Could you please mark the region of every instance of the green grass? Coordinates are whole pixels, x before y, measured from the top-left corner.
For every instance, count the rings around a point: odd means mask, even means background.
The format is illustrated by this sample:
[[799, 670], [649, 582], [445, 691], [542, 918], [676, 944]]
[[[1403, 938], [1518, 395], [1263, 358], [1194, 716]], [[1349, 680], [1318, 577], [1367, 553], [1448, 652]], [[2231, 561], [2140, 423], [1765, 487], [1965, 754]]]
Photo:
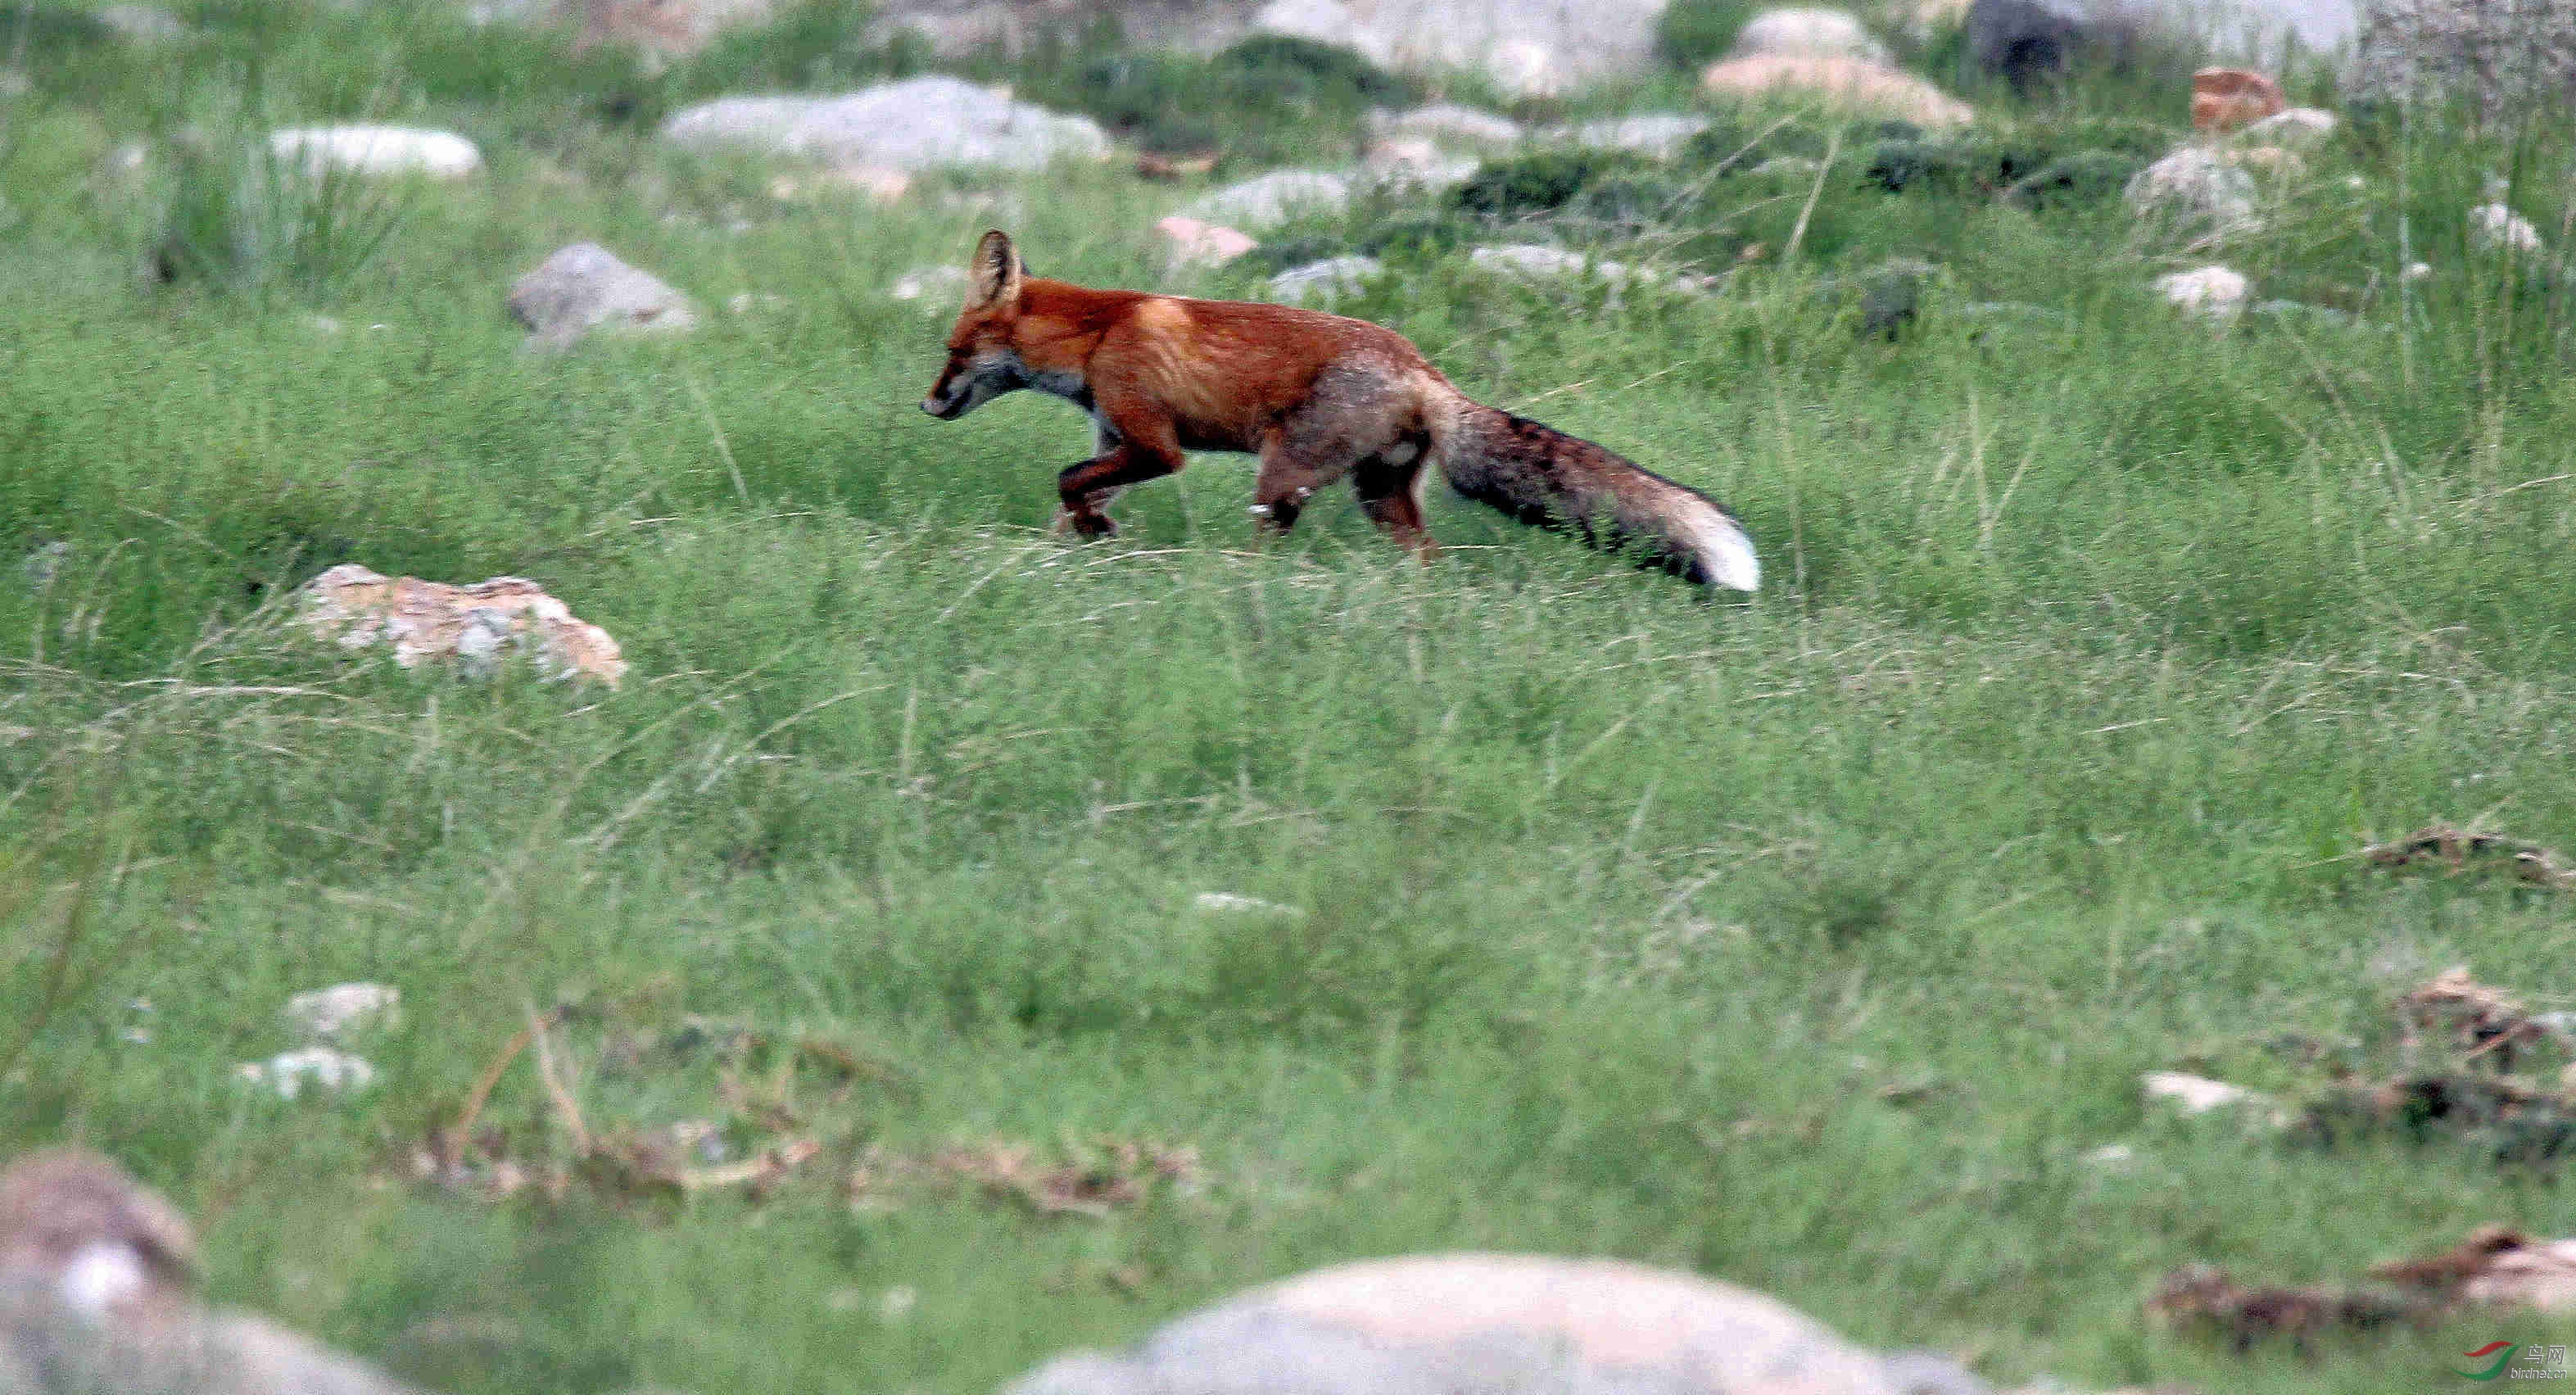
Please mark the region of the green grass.
[[[2294, 1095], [2324, 1078], [2285, 1038], [2339, 1042], [2367, 1070], [2395, 1069], [2393, 995], [2450, 963], [2554, 1003], [2572, 920], [2553, 896], [2362, 870], [2358, 842], [2450, 817], [2576, 845], [2569, 749], [2576, 404], [2565, 276], [2473, 258], [2463, 217], [2490, 162], [2555, 246], [2567, 247], [2566, 131], [2463, 151], [2431, 127], [2319, 154], [2261, 235], [2194, 252], [2137, 243], [2115, 206], [2012, 208], [1970, 184], [1890, 195], [1864, 178], [1874, 133], [1798, 127], [1832, 177], [1673, 172], [1656, 220], [1391, 206], [1284, 234], [1342, 247], [1416, 219], [1360, 314], [1401, 328], [1470, 393], [1601, 440], [1733, 504], [1761, 542], [1771, 589], [1737, 604], [1442, 500], [1440, 562], [1417, 568], [1331, 502], [1283, 545], [1257, 545], [1244, 460], [1217, 456], [1124, 499], [1121, 540], [1079, 547], [1046, 535], [1054, 474], [1089, 437], [1062, 404], [1021, 396], [952, 425], [919, 414], [945, 318], [881, 294], [908, 267], [962, 259], [997, 193], [1040, 270], [1096, 284], [1159, 284], [1148, 225], [1195, 192], [1135, 184], [1117, 165], [1007, 185], [938, 177], [896, 207], [773, 199], [766, 169], [668, 158], [575, 73], [539, 90], [387, 32], [372, 68], [283, 23], [206, 9], [199, 47], [144, 57], [66, 40], [53, 77], [0, 120], [0, 788], [0, 1146], [79, 1137], [111, 1149], [203, 1219], [213, 1289], [448, 1390], [982, 1390], [1067, 1344], [1114, 1343], [1235, 1286], [1346, 1257], [1468, 1245], [1629, 1256], [1763, 1287], [1875, 1345], [1940, 1344], [1996, 1377], [2274, 1392], [2435, 1388], [2458, 1351], [2553, 1330], [2526, 1318], [2246, 1356], [2146, 1326], [2138, 1303], [2170, 1267], [2212, 1259], [2253, 1281], [2332, 1281], [2495, 1220], [2564, 1235], [2576, 1212], [2554, 1176], [2445, 1143], [2307, 1149], [2146, 1109], [2138, 1073], [2183, 1067]], [[105, 171], [106, 151], [210, 109], [247, 52], [283, 113], [445, 120], [485, 141], [489, 178], [414, 194], [378, 257], [335, 283], [255, 301], [134, 275], [159, 177]], [[579, 1002], [551, 1045], [593, 1132], [719, 1120], [736, 1156], [791, 1135], [823, 1148], [763, 1204], [572, 1181], [491, 1203], [415, 1184], [412, 1157], [534, 1009]], [[532, 576], [619, 637], [635, 672], [619, 694], [409, 673], [302, 638], [280, 599], [326, 565], [439, 577]], [[1197, 1147], [1202, 1175], [1096, 1221], [927, 1184], [848, 1204], [853, 1167], [999, 1137], [1066, 1159], [1102, 1135]], [[745, 291], [786, 300], [679, 340], [528, 357], [500, 305], [514, 275], [587, 237], [717, 306]], [[347, 1102], [254, 1098], [232, 1069], [285, 1047], [284, 996], [355, 977], [401, 987], [404, 1023], [366, 1048], [387, 1082]], [[1466, 269], [1463, 243], [1510, 236], [1717, 270], [1764, 248], [1710, 298], [1495, 285]], [[2349, 331], [2249, 320], [2217, 335], [2154, 304], [2152, 276], [2213, 259], [2359, 320]], [[483, 1141], [539, 1174], [572, 1158], [568, 1130], [524, 1060], [500, 1079]], [[1841, 278], [1900, 254], [1942, 266], [1898, 340], [1859, 340]], [[689, 1014], [830, 1038], [859, 1074], [684, 1031]], [[2126, 149], [2098, 113], [1998, 120], [1993, 148]], [[1293, 918], [1200, 909], [1204, 891], [1300, 907]], [[2400, 300], [2402, 253], [2441, 270]], [[1249, 294], [1254, 275], [1177, 284]]]

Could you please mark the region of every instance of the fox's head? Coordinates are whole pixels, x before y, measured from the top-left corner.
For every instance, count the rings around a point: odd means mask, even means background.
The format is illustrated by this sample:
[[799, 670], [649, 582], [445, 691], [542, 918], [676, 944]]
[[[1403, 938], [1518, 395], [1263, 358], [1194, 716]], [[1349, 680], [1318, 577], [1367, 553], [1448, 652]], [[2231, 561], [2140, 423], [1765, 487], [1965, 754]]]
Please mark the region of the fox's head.
[[967, 302], [948, 336], [946, 367], [920, 406], [935, 419], [954, 420], [1000, 395], [1029, 385], [1030, 373], [1014, 341], [1026, 271], [1009, 237], [998, 229], [984, 234], [970, 263]]

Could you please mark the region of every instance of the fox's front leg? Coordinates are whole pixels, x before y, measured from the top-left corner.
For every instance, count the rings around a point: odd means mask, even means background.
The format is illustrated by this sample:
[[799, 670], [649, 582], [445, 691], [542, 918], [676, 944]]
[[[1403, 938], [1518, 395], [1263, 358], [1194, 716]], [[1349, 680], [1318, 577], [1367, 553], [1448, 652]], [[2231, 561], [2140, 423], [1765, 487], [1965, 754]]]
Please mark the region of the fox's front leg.
[[1105, 402], [1094, 410], [1096, 452], [1093, 458], [1069, 466], [1058, 475], [1061, 508], [1057, 529], [1090, 539], [1115, 534], [1116, 524], [1103, 510], [1125, 487], [1180, 472], [1185, 462], [1171, 423], [1140, 404], [1121, 402], [1116, 413]]

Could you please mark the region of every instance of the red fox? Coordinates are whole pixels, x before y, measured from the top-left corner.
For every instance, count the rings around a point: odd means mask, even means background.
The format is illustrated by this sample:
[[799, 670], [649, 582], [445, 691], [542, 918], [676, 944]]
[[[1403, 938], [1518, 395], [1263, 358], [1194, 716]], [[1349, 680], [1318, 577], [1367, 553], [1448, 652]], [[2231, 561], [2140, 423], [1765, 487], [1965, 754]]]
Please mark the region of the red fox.
[[1258, 453], [1254, 515], [1284, 534], [1315, 492], [1347, 475], [1367, 516], [1392, 538], [1427, 558], [1435, 549], [1424, 528], [1419, 490], [1426, 459], [1461, 493], [1536, 526], [1572, 530], [1599, 547], [1641, 539], [1653, 560], [1694, 581], [1750, 592], [1759, 586], [1759, 564], [1750, 538], [1734, 516], [1700, 493], [1638, 467], [1600, 446], [1467, 398], [1398, 333], [1368, 322], [1304, 309], [1081, 287], [1028, 276], [1009, 236], [986, 232], [971, 262], [968, 302], [948, 337], [946, 367], [921, 405], [932, 417], [951, 421], [1009, 391], [1031, 387], [1067, 399], [1091, 414], [1095, 454], [1059, 473], [1060, 528], [1090, 538], [1116, 531], [1103, 508], [1126, 487], [1181, 471], [1186, 449]]

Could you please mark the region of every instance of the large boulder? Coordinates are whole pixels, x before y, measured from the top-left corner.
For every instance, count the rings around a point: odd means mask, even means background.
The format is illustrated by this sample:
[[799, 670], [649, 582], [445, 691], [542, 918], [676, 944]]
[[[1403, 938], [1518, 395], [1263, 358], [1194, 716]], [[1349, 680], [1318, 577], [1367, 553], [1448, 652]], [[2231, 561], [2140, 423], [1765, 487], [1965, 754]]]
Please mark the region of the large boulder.
[[1877, 63], [1887, 63], [1891, 56], [1886, 46], [1871, 35], [1856, 16], [1845, 10], [1822, 7], [1800, 7], [1766, 10], [1746, 23], [1736, 36], [1729, 57], [1759, 56], [1854, 58]]
[[1778, 96], [1817, 98], [1838, 109], [1902, 120], [1926, 127], [1962, 125], [1974, 119], [1974, 109], [1912, 74], [1878, 64], [1850, 58], [1798, 58], [1761, 56], [1726, 59], [1707, 68], [1701, 76], [1702, 91], [1710, 97], [1743, 101]]
[[1058, 1358], [1007, 1387], [1004, 1395], [1524, 1395], [1902, 1395], [1925, 1386], [1912, 1375], [1900, 1386], [1884, 1358], [1850, 1344], [1822, 1324], [1767, 1296], [1693, 1275], [1618, 1262], [1491, 1254], [1447, 1254], [1367, 1261], [1319, 1270], [1245, 1293], [1169, 1323], [1123, 1354], [1077, 1353]]
[[837, 96], [736, 96], [701, 103], [672, 114], [661, 126], [662, 138], [692, 151], [739, 150], [810, 157], [845, 166], [872, 166], [915, 171], [961, 166], [1035, 171], [1061, 158], [1102, 159], [1111, 151], [1107, 135], [1089, 118], [1059, 114], [959, 78], [932, 74]]
[[302, 589], [302, 619], [310, 634], [349, 650], [388, 645], [398, 666], [409, 669], [435, 659], [470, 677], [490, 674], [507, 651], [526, 654], [548, 680], [582, 677], [615, 686], [628, 668], [614, 639], [602, 628], [584, 621], [531, 580], [500, 576], [472, 585], [449, 585], [411, 577], [389, 578], [353, 563], [327, 569]]
[[2347, 99], [2362, 104], [2398, 104], [2467, 100], [2490, 120], [2530, 113], [2564, 112], [2576, 105], [2576, 20], [2566, 0], [2366, 0], [2353, 62], [2345, 70], [2343, 83]]
[[369, 1367], [254, 1316], [201, 1308], [194, 1299], [185, 1217], [106, 1158], [83, 1150], [55, 1149], [24, 1155], [0, 1173], [0, 1394], [27, 1395], [407, 1395], [405, 1388]]

